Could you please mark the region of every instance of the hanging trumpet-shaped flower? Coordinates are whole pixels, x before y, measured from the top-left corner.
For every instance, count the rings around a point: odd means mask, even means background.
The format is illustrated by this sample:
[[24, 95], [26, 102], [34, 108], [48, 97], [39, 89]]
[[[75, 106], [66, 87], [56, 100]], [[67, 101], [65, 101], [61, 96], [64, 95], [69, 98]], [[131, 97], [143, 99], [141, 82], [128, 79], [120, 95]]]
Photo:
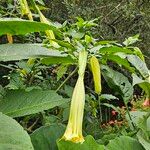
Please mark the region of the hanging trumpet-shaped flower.
[[101, 76], [100, 65], [97, 58], [94, 56], [92, 56], [90, 60], [90, 63], [93, 76], [94, 82], [95, 92], [98, 94], [102, 93], [101, 92]]
[[72, 97], [70, 111], [69, 119], [67, 127], [65, 132], [62, 138], [62, 139], [67, 140], [78, 143], [79, 142], [84, 142], [84, 139], [82, 133], [82, 129], [83, 115], [84, 111], [85, 97], [84, 80], [84, 74], [86, 66], [87, 58], [87, 52], [83, 50], [79, 54], [79, 68], [78, 75], [79, 73], [78, 79], [75, 86]]

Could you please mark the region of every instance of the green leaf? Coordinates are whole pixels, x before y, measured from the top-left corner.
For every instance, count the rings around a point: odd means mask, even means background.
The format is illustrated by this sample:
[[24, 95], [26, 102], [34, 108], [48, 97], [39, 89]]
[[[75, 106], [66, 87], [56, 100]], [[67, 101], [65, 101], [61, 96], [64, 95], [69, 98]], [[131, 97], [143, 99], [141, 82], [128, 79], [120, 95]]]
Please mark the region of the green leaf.
[[19, 72], [11, 72], [11, 74], [9, 76], [9, 84], [6, 85], [8, 86], [5, 86], [6, 88], [11, 89], [24, 89], [25, 87], [24, 82]]
[[150, 73], [149, 74], [149, 69], [147, 67], [145, 62], [141, 60], [138, 56], [134, 55], [127, 55], [127, 58], [130, 63], [137, 69], [144, 78], [148, 78]]
[[57, 141], [58, 149], [61, 150], [104, 150], [104, 146], [102, 145], [100, 145], [97, 143], [96, 142], [92, 136], [89, 135], [85, 137], [85, 141], [81, 144], [82, 143], [75, 143], [68, 141], [60, 140], [62, 141]]
[[[130, 112], [130, 114], [134, 124], [139, 128], [144, 131], [147, 136], [149, 131], [150, 133], [150, 112], [136, 111], [132, 112]], [[128, 117], [127, 120], [129, 120]]]
[[58, 95], [55, 91], [49, 90], [44, 91], [36, 89], [28, 92], [27, 92], [23, 90], [12, 90], [8, 91], [6, 95], [0, 102], [0, 109], [3, 113], [8, 115], [12, 117], [16, 117], [23, 116], [40, 112], [44, 110], [47, 110], [60, 105], [64, 103], [68, 102], [68, 99], [65, 99]]
[[0, 114], [0, 130], [1, 128], [0, 133], [0, 150], [33, 150], [33, 147], [31, 142], [30, 137], [24, 129], [13, 119], [1, 113]]
[[127, 46], [128, 46], [137, 42], [138, 40], [139, 42], [139, 34], [134, 35], [136, 36], [130, 37], [123, 42], [124, 45]]
[[138, 126], [142, 131], [144, 135], [144, 137], [145, 137], [147, 141], [148, 139], [150, 143], [150, 111], [148, 112], [141, 118], [139, 118], [138, 125]]
[[73, 64], [77, 63], [75, 59], [74, 59], [69, 56], [65, 56], [67, 57], [52, 57], [44, 58], [41, 60], [42, 64], [48, 65], [53, 64]]
[[117, 136], [117, 134], [113, 133], [107, 133], [109, 134], [104, 134], [104, 136], [100, 139], [96, 140], [99, 144], [103, 144], [106, 145], [110, 142], [108, 141], [115, 139]]
[[[45, 5], [43, 1], [44, 0], [37, 0], [35, 1], [44, 6], [45, 6]], [[41, 9], [40, 8], [40, 10], [41, 10]]]
[[[124, 67], [130, 71], [130, 72], [134, 72], [134, 68], [130, 66], [130, 64], [127, 60], [120, 57], [116, 55], [109, 55], [107, 56], [106, 56], [108, 60], [110, 60], [116, 63], [120, 66], [120, 65]], [[104, 55], [104, 57], [105, 57], [105, 56]]]
[[122, 136], [115, 138], [116, 139], [110, 141], [109, 144], [108, 144], [106, 149], [109, 150], [144, 150], [144, 149], [141, 145], [137, 140], [127, 136]]
[[85, 35], [85, 40], [86, 44], [88, 44], [92, 42], [93, 40], [93, 38], [91, 36], [87, 35]]
[[127, 54], [131, 54], [135, 53], [131, 50], [123, 47], [115, 46], [110, 46], [108, 47], [104, 47], [100, 48], [100, 53], [105, 54], [105, 53], [114, 54], [112, 53], [122, 52]]
[[118, 101], [118, 98], [113, 95], [109, 94], [101, 94], [100, 97], [101, 100], [105, 99], [108, 100], [112, 100], [117, 99]]
[[103, 40], [98, 42], [94, 45], [101, 45], [110, 44], [114, 44], [118, 41], [113, 41]]
[[149, 97], [150, 99], [150, 84], [147, 80], [143, 80], [140, 78], [135, 74], [132, 75], [133, 81], [133, 87], [135, 85], [139, 85], [145, 92], [148, 98]]
[[141, 50], [137, 47], [133, 47], [135, 55], [136, 54], [142, 61], [146, 61], [145, 60], [144, 56]]
[[[138, 133], [137, 134], [138, 139], [139, 141], [143, 146], [146, 150], [150, 150], [150, 112], [146, 113], [148, 112], [136, 111], [134, 112], [130, 112], [131, 117], [134, 123], [139, 129]], [[128, 116], [127, 119], [128, 120], [129, 120]]]
[[56, 28], [55, 27], [44, 23], [32, 21], [19, 19], [17, 18], [7, 18], [3, 19], [0, 19], [0, 35], [9, 34], [14, 35], [27, 34], [25, 33], [36, 32], [49, 30], [53, 30], [54, 32], [58, 32]]
[[113, 105], [111, 104], [106, 103], [102, 103], [100, 104], [108, 107], [109, 107], [113, 109], [120, 114], [121, 113], [119, 109]]
[[[142, 117], [148, 113], [141, 111], [131, 111], [130, 114], [133, 122], [137, 127], [138, 125], [139, 119], [142, 118], [144, 118]], [[127, 115], [127, 120], [129, 120], [128, 116]]]
[[146, 150], [150, 150], [150, 141], [145, 140], [143, 136], [142, 137], [142, 133], [138, 132], [140, 133], [137, 133], [137, 136], [139, 141], [145, 149]]
[[44, 126], [43, 126], [34, 131], [31, 135], [31, 140], [33, 144], [35, 150], [57, 150], [57, 147], [56, 140], [62, 136], [65, 130], [65, 126], [61, 124], [50, 124], [52, 125]]
[[52, 40], [56, 42], [60, 45], [60, 46], [65, 47], [74, 51], [75, 50], [76, 50], [74, 46], [70, 43], [66, 41], [59, 40], [55, 39]]
[[68, 68], [68, 66], [64, 65], [60, 65], [57, 69], [57, 81], [61, 79], [66, 72]]
[[117, 95], [121, 95], [121, 96], [126, 104], [127, 102], [128, 104], [129, 99], [132, 97], [133, 93], [133, 88], [130, 82], [129, 82], [127, 77], [120, 73], [116, 71], [115, 71], [107, 66], [104, 66], [103, 64], [102, 69], [102, 73], [104, 78], [107, 82], [108, 85], [114, 90], [115, 90], [115, 91]]
[[33, 57], [31, 58], [47, 57], [51, 56], [52, 57], [66, 57], [66, 55], [61, 54], [61, 52], [56, 50], [52, 50], [41, 46], [42, 45], [26, 44], [1, 44], [0, 47], [0, 61], [7, 61], [16, 60], [27, 59]]
[[[146, 116], [146, 112], [140, 111], [131, 111], [130, 114], [133, 122], [137, 127], [138, 125], [139, 120], [141, 117], [142, 119], [145, 114]], [[129, 120], [128, 116], [127, 115], [127, 120]]]

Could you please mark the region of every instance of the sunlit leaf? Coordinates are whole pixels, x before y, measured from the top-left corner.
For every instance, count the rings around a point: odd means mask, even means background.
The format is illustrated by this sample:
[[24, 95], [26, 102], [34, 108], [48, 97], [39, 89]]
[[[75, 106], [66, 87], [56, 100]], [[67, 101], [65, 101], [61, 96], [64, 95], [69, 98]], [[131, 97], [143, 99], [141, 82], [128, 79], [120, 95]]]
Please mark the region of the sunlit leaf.
[[134, 55], [127, 55], [127, 58], [130, 63], [137, 69], [144, 78], [148, 78], [150, 73], [149, 74], [149, 69], [147, 67], [145, 62], [141, 60], [138, 56]]
[[[62, 54], [61, 53], [61, 52], [57, 50], [50, 49], [40, 46], [42, 45], [30, 44], [1, 44], [0, 47], [0, 61], [5, 61], [18, 60], [32, 58], [50, 57], [59, 57], [62, 58], [67, 56]], [[54, 59], [56, 58], [52, 58]]]
[[44, 91], [40, 90], [34, 90], [27, 92], [23, 90], [9, 90], [6, 95], [0, 102], [0, 111], [7, 115], [12, 116], [10, 117], [26, 116], [24, 115], [34, 114], [40, 112], [44, 110], [47, 110], [57, 106], [59, 106], [64, 103], [68, 102], [68, 99], [65, 99], [58, 95], [55, 91], [49, 90]]
[[0, 35], [8, 34], [15, 35], [25, 34], [33, 32], [36, 32], [48, 30], [52, 30], [56, 32], [57, 34], [58, 32], [58, 31], [55, 27], [44, 23], [32, 21], [26, 20], [15, 18], [2, 18], [4, 19], [0, 19]]

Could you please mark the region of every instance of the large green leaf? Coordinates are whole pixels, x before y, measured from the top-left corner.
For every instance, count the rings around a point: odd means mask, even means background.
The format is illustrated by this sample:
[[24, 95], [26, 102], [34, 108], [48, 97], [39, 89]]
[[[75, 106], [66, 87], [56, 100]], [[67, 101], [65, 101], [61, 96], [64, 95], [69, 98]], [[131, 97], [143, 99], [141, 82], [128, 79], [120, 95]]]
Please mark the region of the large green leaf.
[[[147, 114], [147, 112], [139, 111], [131, 111], [130, 114], [133, 122], [137, 127], [138, 125], [140, 117], [141, 118], [143, 118], [143, 116]], [[129, 120], [128, 116], [127, 119], [128, 120]]]
[[60, 150], [104, 150], [104, 146], [102, 145], [100, 145], [97, 143], [96, 142], [92, 136], [89, 135], [85, 137], [85, 141], [81, 144], [82, 143], [75, 143], [68, 141], [66, 141], [62, 140], [57, 142], [58, 148]]
[[3, 18], [5, 19], [0, 19], [0, 35], [8, 34], [15, 35], [24, 34], [32, 32], [36, 32], [48, 30], [52, 30], [58, 32], [56, 28], [50, 25], [44, 23], [32, 21], [19, 19], [17, 18]]
[[132, 75], [133, 81], [133, 87], [135, 85], [139, 85], [145, 92], [148, 98], [149, 97], [150, 99], [150, 82], [146, 81], [148, 80], [143, 80], [140, 78], [135, 74]]
[[[126, 59], [119, 57], [121, 56], [115, 55], [109, 55], [107, 56], [106, 54], [106, 57], [107, 59], [112, 61], [116, 63], [120, 66], [120, 65], [124, 67], [130, 71], [130, 72], [134, 72], [134, 68], [130, 66], [130, 64]], [[104, 55], [104, 57], [105, 57], [105, 56]]]
[[[145, 149], [146, 150], [150, 150], [150, 141], [145, 140], [143, 136], [143, 134], [140, 130], [139, 134], [138, 132], [137, 135], [139, 141]], [[150, 132], [150, 131], [149, 130], [149, 132]]]
[[107, 146], [106, 150], [144, 150], [144, 148], [142, 146], [137, 140], [127, 136], [122, 136], [115, 138], [116, 139], [110, 141], [110, 142]]
[[[139, 129], [138, 134], [137, 132], [137, 136], [139, 141], [143, 146], [146, 150], [150, 150], [150, 111], [149, 113], [140, 111], [136, 111], [134, 112], [130, 112], [131, 117], [134, 123]], [[129, 120], [128, 116], [127, 119]]]
[[44, 58], [41, 60], [42, 64], [48, 65], [53, 64], [62, 64], [60, 63], [67, 64], [72, 64], [77, 63], [75, 59], [74, 59], [69, 56], [65, 56], [67, 57], [52, 57]]
[[31, 134], [31, 140], [33, 144], [35, 150], [57, 150], [57, 147], [56, 140], [62, 136], [65, 130], [65, 126], [61, 124], [50, 124], [52, 125], [44, 126], [43, 126], [36, 130]]
[[100, 48], [100, 53], [105, 54], [105, 53], [110, 54], [117, 53], [118, 52], [122, 52], [128, 54], [133, 54], [133, 51], [127, 48], [116, 46], [109, 46], [107, 47], [108, 46]]
[[68, 102], [68, 99], [65, 99], [58, 95], [55, 91], [49, 90], [44, 91], [40, 90], [34, 90], [27, 92], [23, 90], [9, 90], [6, 95], [0, 102], [0, 111], [10, 116], [15, 117], [27, 115], [36, 113], [40, 112], [44, 110], [47, 110], [56, 106], [58, 106], [64, 103]]
[[7, 61], [16, 60], [27, 59], [33, 57], [31, 58], [47, 57], [51, 56], [52, 57], [66, 57], [66, 55], [61, 54], [61, 52], [56, 50], [52, 50], [41, 46], [42, 45], [28, 44], [1, 44], [0, 47], [0, 61]]
[[133, 55], [127, 55], [127, 58], [130, 63], [137, 69], [144, 78], [148, 78], [150, 73], [148, 72], [150, 72], [146, 65], [147, 64], [138, 57], [139, 56]]
[[31, 143], [30, 137], [24, 129], [13, 119], [1, 113], [0, 114], [0, 150], [33, 150], [33, 147]]
[[129, 82], [127, 77], [120, 73], [116, 71], [115, 71], [107, 66], [104, 66], [103, 64], [102, 68], [102, 72], [103, 76], [107, 82], [110, 87], [115, 90], [115, 93], [116, 91], [118, 95], [122, 95], [121, 96], [124, 100], [125, 103], [128, 103], [129, 99], [132, 97], [133, 93], [133, 88], [130, 82]]

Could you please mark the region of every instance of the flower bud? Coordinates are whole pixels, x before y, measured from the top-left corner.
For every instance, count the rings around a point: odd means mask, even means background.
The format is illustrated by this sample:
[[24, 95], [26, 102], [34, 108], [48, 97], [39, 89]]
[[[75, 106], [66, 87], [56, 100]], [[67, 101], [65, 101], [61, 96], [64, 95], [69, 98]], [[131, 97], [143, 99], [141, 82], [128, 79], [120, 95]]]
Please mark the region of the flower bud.
[[100, 65], [97, 58], [94, 56], [92, 56], [90, 60], [91, 69], [93, 76], [94, 82], [95, 92], [98, 94], [102, 93], [101, 92], [101, 76]]

